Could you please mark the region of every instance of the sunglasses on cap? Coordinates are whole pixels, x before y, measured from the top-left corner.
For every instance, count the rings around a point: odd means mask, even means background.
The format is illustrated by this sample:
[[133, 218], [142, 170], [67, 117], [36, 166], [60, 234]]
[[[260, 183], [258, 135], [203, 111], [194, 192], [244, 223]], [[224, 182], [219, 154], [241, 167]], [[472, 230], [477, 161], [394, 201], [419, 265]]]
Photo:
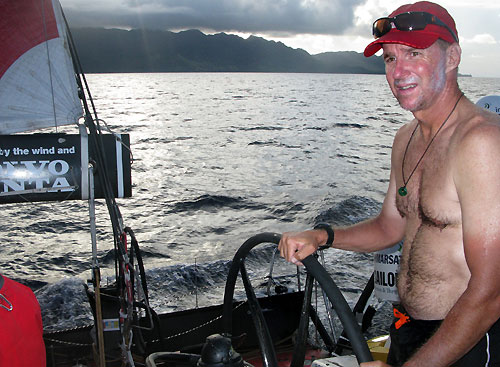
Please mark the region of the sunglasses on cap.
[[391, 31], [394, 27], [401, 31], [412, 31], [423, 30], [427, 25], [432, 24], [446, 28], [450, 33], [455, 41], [458, 43], [458, 39], [455, 33], [442, 21], [436, 16], [426, 12], [405, 12], [392, 17], [385, 17], [377, 19], [373, 24], [373, 30], [372, 30], [374, 38], [379, 38]]

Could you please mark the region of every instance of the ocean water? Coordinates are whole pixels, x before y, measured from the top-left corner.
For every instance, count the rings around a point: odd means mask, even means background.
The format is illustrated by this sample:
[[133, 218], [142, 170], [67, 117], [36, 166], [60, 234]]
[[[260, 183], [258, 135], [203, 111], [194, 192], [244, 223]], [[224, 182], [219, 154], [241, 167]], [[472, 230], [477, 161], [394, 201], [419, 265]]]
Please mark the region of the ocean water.
[[[340, 225], [353, 223], [376, 214], [380, 208], [388, 183], [392, 139], [397, 129], [412, 116], [400, 108], [388, 88], [384, 76], [373, 75], [224, 73], [162, 73], [158, 74], [96, 74], [87, 76], [99, 115], [114, 132], [130, 134], [134, 162], [132, 168], [133, 198], [118, 200], [125, 224], [134, 230], [142, 250], [151, 292], [151, 303], [158, 313], [201, 305], [220, 303], [229, 262], [236, 250], [248, 237], [261, 232], [278, 232], [310, 228], [318, 219]], [[1, 219], [0, 269], [2, 273], [33, 288], [42, 307], [45, 329], [50, 330], [83, 325], [90, 322], [90, 311], [82, 285], [90, 278], [91, 255], [87, 202], [4, 204]], [[331, 250], [325, 255], [328, 267], [340, 287], [352, 303], [373, 270], [372, 255], [347, 253]], [[113, 246], [106, 208], [100, 201], [97, 205], [98, 227], [98, 256], [105, 282], [114, 275]], [[467, 97], [474, 101], [485, 95], [499, 94], [500, 79], [460, 78], [460, 84]], [[251, 274], [263, 278], [268, 273], [267, 258], [273, 250], [266, 247], [249, 260]], [[276, 272], [280, 275], [295, 274], [295, 268], [277, 259]]]

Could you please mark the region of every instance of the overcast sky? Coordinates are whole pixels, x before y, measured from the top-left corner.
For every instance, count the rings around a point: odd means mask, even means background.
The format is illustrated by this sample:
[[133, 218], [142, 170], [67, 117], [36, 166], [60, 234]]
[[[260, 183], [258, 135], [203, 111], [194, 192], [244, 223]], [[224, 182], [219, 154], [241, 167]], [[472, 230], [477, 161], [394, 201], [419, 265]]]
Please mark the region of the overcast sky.
[[[60, 0], [70, 25], [74, 27], [78, 26], [161, 29], [175, 31], [190, 29], [199, 29], [206, 33], [214, 33], [223, 32], [237, 34], [245, 38], [252, 34], [271, 40], [280, 41], [293, 48], [301, 48], [312, 54], [331, 51], [353, 51], [362, 52], [364, 48], [371, 40], [371, 24], [376, 18], [388, 15], [393, 10], [409, 1], [392, 0], [179, 0]], [[445, 7], [455, 19], [463, 52], [460, 72], [479, 77], [500, 77], [500, 0], [442, 0], [438, 3]]]

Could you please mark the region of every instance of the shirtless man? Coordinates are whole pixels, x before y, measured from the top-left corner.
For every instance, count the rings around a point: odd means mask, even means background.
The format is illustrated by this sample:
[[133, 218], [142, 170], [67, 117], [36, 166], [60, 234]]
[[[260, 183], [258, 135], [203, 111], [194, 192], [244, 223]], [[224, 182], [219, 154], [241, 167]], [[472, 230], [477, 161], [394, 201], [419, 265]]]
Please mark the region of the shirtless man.
[[[392, 150], [390, 182], [380, 213], [377, 217], [346, 228], [335, 228], [334, 234], [326, 225], [311, 231], [283, 233], [279, 248], [282, 256], [296, 264], [328, 242], [335, 248], [364, 252], [378, 251], [404, 240], [401, 266], [398, 278], [398, 290], [401, 302], [399, 327], [391, 326], [391, 348], [388, 363], [404, 367], [479, 366], [500, 366], [500, 215], [500, 117], [476, 106], [463, 95], [458, 86], [457, 77], [461, 54], [455, 23], [446, 10], [434, 3], [420, 2], [400, 7], [389, 16], [373, 23], [375, 40], [364, 50], [367, 58], [382, 48], [388, 84], [401, 106], [413, 113], [415, 119], [400, 128], [395, 137]], [[363, 367], [388, 366], [381, 362], [362, 363]]]

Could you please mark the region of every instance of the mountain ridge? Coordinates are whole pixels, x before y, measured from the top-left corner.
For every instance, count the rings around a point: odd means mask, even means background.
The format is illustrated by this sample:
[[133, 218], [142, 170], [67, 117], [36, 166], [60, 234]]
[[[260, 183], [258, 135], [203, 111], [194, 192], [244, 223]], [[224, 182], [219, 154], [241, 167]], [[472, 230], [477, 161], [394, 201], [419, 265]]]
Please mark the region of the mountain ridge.
[[384, 74], [384, 62], [381, 57], [365, 58], [363, 54], [352, 51], [336, 52], [329, 52], [312, 55], [302, 49], [294, 49], [280, 42], [272, 41], [252, 35], [246, 39], [236, 35], [224, 33], [208, 34], [193, 29], [179, 32], [131, 29], [131, 30], [96, 28], [73, 28], [71, 31], [83, 69], [87, 73], [140, 72], [279, 72]]

